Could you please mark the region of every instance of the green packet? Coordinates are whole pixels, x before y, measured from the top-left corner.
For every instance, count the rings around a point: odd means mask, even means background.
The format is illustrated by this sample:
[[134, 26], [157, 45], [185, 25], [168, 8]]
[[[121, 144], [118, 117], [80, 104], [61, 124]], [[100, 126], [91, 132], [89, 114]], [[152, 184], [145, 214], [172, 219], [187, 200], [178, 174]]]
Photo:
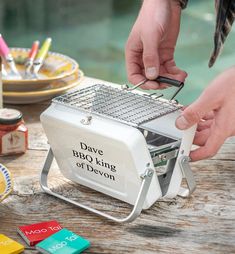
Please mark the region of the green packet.
[[36, 249], [42, 253], [45, 254], [75, 254], [80, 253], [86, 249], [90, 246], [90, 242], [89, 241], [74, 233], [73, 232], [66, 229], [63, 229], [47, 238], [38, 244], [36, 245]]

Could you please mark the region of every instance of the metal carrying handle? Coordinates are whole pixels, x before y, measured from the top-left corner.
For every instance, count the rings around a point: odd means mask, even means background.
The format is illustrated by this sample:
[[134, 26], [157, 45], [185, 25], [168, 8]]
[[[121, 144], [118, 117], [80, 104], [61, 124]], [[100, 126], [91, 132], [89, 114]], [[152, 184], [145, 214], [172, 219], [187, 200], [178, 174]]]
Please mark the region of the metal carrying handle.
[[83, 204], [75, 201], [52, 191], [49, 187], [48, 184], [48, 176], [54, 157], [54, 155], [51, 148], [50, 148], [47, 155], [40, 177], [40, 184], [42, 189], [47, 193], [63, 200], [72, 204], [76, 206], [87, 210], [98, 215], [119, 223], [126, 222], [130, 222], [136, 219], [140, 214], [143, 208], [144, 203], [154, 174], [154, 170], [148, 167], [143, 175], [141, 175], [142, 181], [140, 189], [138, 193], [137, 198], [133, 207], [133, 208], [130, 213], [126, 217], [122, 218], [115, 217], [103, 212]]
[[184, 86], [184, 82], [183, 82], [173, 79], [161, 76], [160, 76], [155, 80], [158, 82], [162, 83], [166, 83], [170, 85], [178, 88], [173, 95], [170, 100], [173, 100], [175, 97], [180, 91]]
[[[160, 83], [166, 83], [170, 85], [178, 88], [171, 98], [170, 100], [173, 100], [175, 97], [180, 91], [184, 86], [184, 82], [181, 82], [181, 81], [169, 78], [167, 77], [159, 76], [154, 80], [152, 80]], [[134, 87], [127, 89], [130, 91], [137, 89], [139, 87], [144, 84], [149, 80], [147, 79], [144, 80], [140, 82], [136, 85]]]

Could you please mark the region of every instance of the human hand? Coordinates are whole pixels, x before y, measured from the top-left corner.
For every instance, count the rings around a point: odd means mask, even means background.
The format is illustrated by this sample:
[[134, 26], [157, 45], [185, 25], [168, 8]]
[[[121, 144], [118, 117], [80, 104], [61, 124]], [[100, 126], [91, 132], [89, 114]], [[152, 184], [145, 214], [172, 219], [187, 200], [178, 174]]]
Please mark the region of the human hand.
[[197, 123], [198, 125], [194, 140], [194, 143], [200, 147], [190, 153], [190, 158], [195, 161], [208, 158], [214, 156], [227, 138], [235, 135], [235, 67], [232, 67], [221, 74], [213, 80], [209, 86], [205, 89], [200, 97], [193, 103], [184, 109], [180, 117], [176, 121], [176, 126], [180, 129], [186, 129]]
[[[145, 0], [135, 23], [129, 36], [126, 46], [126, 64], [128, 79], [132, 84], [136, 84], [146, 79], [152, 80], [156, 79], [159, 75], [182, 81], [184, 81], [187, 75], [184, 71], [180, 70], [176, 65], [174, 59], [174, 51], [179, 31], [180, 22], [181, 8], [178, 1], [172, 0]], [[153, 81], [149, 81], [140, 87], [146, 89], [152, 89], [163, 88], [166, 86]]]

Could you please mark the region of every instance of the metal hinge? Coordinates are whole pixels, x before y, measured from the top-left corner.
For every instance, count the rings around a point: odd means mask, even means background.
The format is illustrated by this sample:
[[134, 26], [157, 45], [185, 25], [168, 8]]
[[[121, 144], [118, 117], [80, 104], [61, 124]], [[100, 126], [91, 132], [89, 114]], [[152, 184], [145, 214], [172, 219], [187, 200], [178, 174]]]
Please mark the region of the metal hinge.
[[187, 197], [191, 195], [194, 191], [196, 188], [196, 184], [193, 173], [189, 164], [190, 158], [187, 156], [181, 156], [179, 159], [179, 164], [183, 175], [186, 181], [187, 187], [189, 188], [185, 188], [181, 187], [179, 192], [178, 195], [182, 197]]

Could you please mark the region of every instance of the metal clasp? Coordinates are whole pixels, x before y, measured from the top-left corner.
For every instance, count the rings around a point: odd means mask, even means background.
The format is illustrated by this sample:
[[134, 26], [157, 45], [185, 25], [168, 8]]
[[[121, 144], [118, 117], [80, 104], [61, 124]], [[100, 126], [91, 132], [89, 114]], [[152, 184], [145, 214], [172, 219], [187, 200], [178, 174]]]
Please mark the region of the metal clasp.
[[81, 123], [85, 125], [89, 125], [91, 123], [92, 117], [91, 115], [88, 115], [80, 121]]

